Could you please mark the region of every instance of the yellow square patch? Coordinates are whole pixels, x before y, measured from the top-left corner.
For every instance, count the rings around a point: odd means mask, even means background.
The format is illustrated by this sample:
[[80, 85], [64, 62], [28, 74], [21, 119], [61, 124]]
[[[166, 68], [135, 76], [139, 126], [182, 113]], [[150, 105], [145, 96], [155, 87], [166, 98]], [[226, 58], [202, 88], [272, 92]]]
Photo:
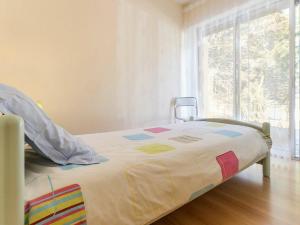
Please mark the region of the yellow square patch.
[[175, 150], [175, 148], [171, 146], [167, 145], [159, 144], [148, 144], [150, 145], [145, 145], [137, 148], [137, 150], [138, 150], [145, 153], [150, 154], [157, 154], [169, 151]]

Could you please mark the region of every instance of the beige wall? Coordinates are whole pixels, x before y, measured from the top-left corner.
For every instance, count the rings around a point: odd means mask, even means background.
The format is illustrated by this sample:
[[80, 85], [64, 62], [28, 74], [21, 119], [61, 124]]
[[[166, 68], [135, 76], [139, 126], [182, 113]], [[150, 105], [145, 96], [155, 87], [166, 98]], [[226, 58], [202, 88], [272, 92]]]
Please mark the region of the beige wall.
[[169, 121], [169, 105], [171, 98], [180, 93], [180, 51], [182, 16], [181, 7], [172, 0], [25, 0], [0, 0], [0, 82], [15, 86], [29, 95], [34, 99], [42, 101], [46, 111], [53, 119], [74, 133], [80, 133], [104, 131], [142, 126]]

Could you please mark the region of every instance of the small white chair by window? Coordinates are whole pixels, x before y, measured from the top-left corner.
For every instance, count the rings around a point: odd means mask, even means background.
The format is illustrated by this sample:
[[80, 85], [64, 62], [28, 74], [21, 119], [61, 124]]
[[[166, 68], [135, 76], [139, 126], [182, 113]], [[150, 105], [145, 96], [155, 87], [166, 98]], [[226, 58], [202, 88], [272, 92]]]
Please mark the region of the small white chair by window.
[[178, 121], [177, 120], [186, 122], [187, 121], [192, 121], [198, 118], [198, 109], [197, 98], [193, 97], [177, 97], [176, 99], [175, 97], [174, 108], [174, 113], [176, 121]]

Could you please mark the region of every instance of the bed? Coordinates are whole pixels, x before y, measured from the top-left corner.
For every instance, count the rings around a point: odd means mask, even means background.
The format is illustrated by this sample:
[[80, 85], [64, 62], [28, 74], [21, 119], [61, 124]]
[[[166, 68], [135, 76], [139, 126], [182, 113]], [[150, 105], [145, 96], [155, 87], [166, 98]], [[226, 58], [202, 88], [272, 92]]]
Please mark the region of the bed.
[[[238, 121], [219, 119], [207, 119], [163, 126], [96, 134], [81, 135], [80, 138], [91, 146], [104, 157], [100, 164], [85, 166], [74, 165], [58, 166], [30, 151], [25, 154], [25, 181], [24, 177], [24, 153], [22, 120], [14, 116], [0, 117], [0, 158], [1, 162], [0, 191], [2, 202], [0, 206], [0, 224], [11, 225], [24, 224], [24, 203], [43, 195], [73, 185], [80, 187], [86, 213], [86, 223], [90, 225], [139, 225], [150, 224], [178, 208], [200, 196], [243, 170], [256, 163], [262, 164], [264, 177], [270, 177], [270, 156], [269, 151], [271, 147], [270, 130], [269, 124], [265, 123], [260, 127]], [[13, 163], [3, 165], [8, 160]]]

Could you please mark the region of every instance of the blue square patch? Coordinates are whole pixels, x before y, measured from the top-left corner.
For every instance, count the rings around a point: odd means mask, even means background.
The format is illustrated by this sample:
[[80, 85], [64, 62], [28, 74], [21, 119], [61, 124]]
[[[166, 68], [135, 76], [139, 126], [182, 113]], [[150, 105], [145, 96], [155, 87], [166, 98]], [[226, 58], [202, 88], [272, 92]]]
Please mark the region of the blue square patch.
[[125, 138], [132, 141], [139, 141], [152, 139], [155, 137], [146, 134], [140, 133], [142, 134], [127, 135], [129, 136], [122, 136]]
[[242, 133], [234, 131], [228, 130], [221, 130], [214, 132], [215, 133], [229, 137], [233, 138], [238, 137], [242, 135]]
[[84, 165], [70, 164], [62, 166], [60, 166], [60, 169], [65, 170], [70, 170], [82, 167], [93, 166], [101, 164], [106, 162], [110, 160], [102, 156], [97, 156], [100, 158], [100, 162], [98, 164]]

